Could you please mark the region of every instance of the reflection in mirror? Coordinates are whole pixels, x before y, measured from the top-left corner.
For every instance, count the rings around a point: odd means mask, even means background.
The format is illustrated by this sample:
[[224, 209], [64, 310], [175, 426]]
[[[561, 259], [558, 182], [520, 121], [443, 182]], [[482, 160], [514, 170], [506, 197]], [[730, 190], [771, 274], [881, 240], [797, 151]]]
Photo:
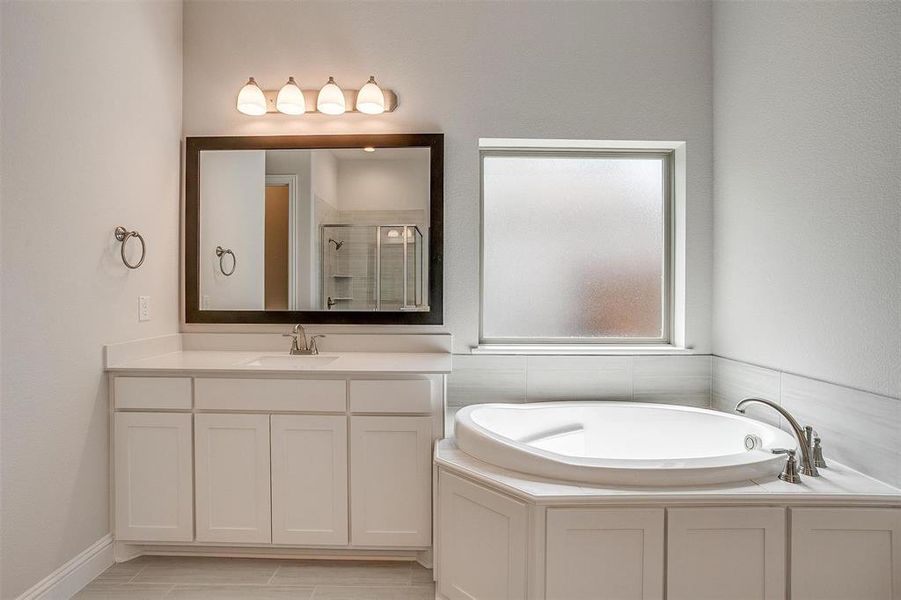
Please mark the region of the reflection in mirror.
[[[428, 311], [428, 243], [430, 216], [430, 150], [426, 147], [387, 148], [240, 150], [204, 150], [199, 153], [200, 243], [200, 308], [204, 310], [329, 311]], [[233, 251], [224, 265], [215, 251], [218, 246]]]

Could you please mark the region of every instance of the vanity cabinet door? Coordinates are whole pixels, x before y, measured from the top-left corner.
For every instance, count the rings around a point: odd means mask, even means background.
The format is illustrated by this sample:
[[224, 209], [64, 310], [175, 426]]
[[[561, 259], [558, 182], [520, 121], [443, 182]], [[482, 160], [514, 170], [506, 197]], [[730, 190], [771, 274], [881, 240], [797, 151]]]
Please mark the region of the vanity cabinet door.
[[432, 431], [431, 417], [352, 416], [351, 421], [351, 502], [352, 544], [362, 546], [425, 547], [431, 544], [432, 470], [431, 465]]
[[272, 541], [276, 544], [319, 545], [346, 545], [348, 541], [347, 502], [347, 418], [343, 416], [273, 415], [271, 420], [272, 520]]
[[191, 442], [191, 415], [186, 413], [155, 413], [121, 412], [114, 415], [115, 522], [117, 539], [131, 541], [193, 541], [192, 463]]
[[667, 600], [783, 600], [786, 595], [786, 512], [784, 508], [767, 507], [747, 508], [681, 508], [668, 510], [668, 541]]
[[901, 600], [901, 509], [834, 508], [800, 508], [791, 510], [792, 524], [791, 563], [791, 600], [826, 600], [830, 599], [879, 600]]
[[546, 524], [546, 598], [556, 600], [658, 600], [663, 598], [664, 560], [664, 509], [606, 509], [548, 509]]
[[271, 539], [270, 504], [270, 454], [269, 415], [243, 414], [195, 414], [195, 457], [197, 541], [208, 542], [269, 543]]

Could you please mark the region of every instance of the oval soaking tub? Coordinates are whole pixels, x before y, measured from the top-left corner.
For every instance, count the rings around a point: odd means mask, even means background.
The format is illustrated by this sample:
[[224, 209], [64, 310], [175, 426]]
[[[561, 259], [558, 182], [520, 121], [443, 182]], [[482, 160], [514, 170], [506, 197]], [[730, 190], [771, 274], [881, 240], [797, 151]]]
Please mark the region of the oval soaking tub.
[[485, 462], [516, 471], [554, 479], [595, 484], [652, 486], [697, 485], [740, 481], [778, 475], [785, 462], [785, 455], [771, 453], [771, 448], [797, 448], [793, 436], [777, 428], [739, 415], [683, 406], [629, 402], [546, 402], [527, 404], [488, 404], [467, 406], [457, 413], [455, 423], [456, 444], [462, 451]]

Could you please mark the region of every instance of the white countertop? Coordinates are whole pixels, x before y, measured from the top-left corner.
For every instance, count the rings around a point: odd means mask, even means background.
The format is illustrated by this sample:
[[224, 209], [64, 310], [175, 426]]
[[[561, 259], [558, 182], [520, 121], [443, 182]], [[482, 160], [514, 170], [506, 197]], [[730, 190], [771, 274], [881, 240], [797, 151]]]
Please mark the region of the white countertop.
[[[325, 373], [378, 373], [389, 374], [396, 373], [447, 374], [452, 369], [452, 355], [448, 353], [350, 352], [320, 353], [319, 357], [334, 357], [333, 361], [323, 364], [303, 360], [311, 357], [289, 357], [287, 352], [263, 351], [180, 351], [120, 362], [107, 367], [107, 371], [118, 373], [171, 373], [175, 372], [194, 373], [274, 373], [278, 374]], [[252, 364], [262, 357], [279, 357], [276, 364]]]
[[826, 458], [830, 468], [821, 470], [821, 476], [816, 478], [803, 476], [800, 484], [785, 483], [777, 478], [702, 486], [650, 487], [601, 486], [597, 485], [549, 481], [494, 466], [476, 459], [460, 450], [452, 438], [439, 441], [435, 450], [435, 461], [438, 466], [460, 475], [478, 480], [488, 480], [491, 484], [519, 497], [538, 504], [583, 504], [587, 502], [602, 504], [697, 504], [714, 500], [736, 504], [842, 505], [901, 506], [901, 491], [888, 485]]

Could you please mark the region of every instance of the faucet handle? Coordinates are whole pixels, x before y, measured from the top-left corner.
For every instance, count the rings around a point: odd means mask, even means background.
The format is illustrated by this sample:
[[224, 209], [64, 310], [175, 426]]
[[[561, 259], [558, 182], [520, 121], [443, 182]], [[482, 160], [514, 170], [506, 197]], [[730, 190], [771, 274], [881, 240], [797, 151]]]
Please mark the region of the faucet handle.
[[818, 436], [814, 436], [813, 441], [813, 459], [814, 463], [817, 468], [829, 468], [824, 458], [821, 443], [821, 438]]
[[796, 458], [796, 451], [793, 449], [777, 448], [770, 451], [774, 454], [786, 454], [787, 458], [785, 466], [782, 472], [778, 477], [779, 479], [788, 483], [796, 484], [802, 482], [798, 470], [798, 464]]
[[290, 354], [294, 355], [299, 353], [299, 347], [298, 332], [292, 333], [283, 333], [281, 337], [288, 337], [292, 338], [292, 342], [290, 351]]
[[309, 340], [309, 349], [312, 354], [318, 355], [319, 353], [318, 345], [316, 340], [319, 338], [324, 338], [327, 336], [322, 334], [318, 334], [310, 337]]

